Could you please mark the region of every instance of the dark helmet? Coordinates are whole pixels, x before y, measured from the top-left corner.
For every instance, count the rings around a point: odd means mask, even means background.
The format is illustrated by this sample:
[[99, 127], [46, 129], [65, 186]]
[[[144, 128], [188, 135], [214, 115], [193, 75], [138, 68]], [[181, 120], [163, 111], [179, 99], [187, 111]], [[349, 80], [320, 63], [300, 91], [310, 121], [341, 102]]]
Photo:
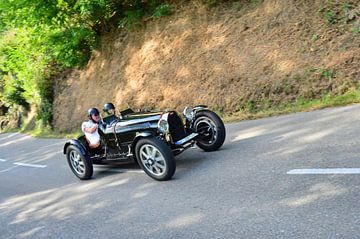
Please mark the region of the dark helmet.
[[114, 110], [115, 110], [115, 106], [111, 103], [106, 103], [105, 105], [104, 103], [103, 110], [105, 113], [109, 113], [109, 110], [113, 109]]
[[100, 113], [98, 109], [96, 108], [90, 108], [88, 111], [88, 115], [89, 119], [93, 119], [90, 117], [93, 115], [99, 115]]

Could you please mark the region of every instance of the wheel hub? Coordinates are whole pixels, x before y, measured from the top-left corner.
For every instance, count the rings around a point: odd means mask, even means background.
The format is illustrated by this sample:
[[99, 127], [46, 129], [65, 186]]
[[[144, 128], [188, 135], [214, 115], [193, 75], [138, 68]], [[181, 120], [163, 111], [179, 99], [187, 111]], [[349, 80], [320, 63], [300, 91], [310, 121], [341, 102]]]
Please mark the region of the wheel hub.
[[149, 158], [147, 161], [147, 162], [150, 166], [154, 165], [155, 162], [154, 161], [152, 158]]
[[141, 163], [145, 167], [146, 171], [150, 173], [155, 176], [160, 176], [166, 172], [166, 162], [163, 156], [159, 150], [157, 148], [150, 144], [146, 144], [141, 147], [139, 151]]

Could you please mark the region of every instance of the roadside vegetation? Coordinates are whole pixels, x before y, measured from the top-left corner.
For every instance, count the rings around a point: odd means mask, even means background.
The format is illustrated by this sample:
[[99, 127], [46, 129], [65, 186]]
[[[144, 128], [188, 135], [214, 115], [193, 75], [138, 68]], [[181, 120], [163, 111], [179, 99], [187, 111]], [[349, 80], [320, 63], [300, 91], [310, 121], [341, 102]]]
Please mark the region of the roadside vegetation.
[[[0, 121], [17, 120], [20, 114], [27, 114], [30, 110], [35, 112], [35, 120], [30, 124], [32, 132], [51, 131], [54, 80], [60, 74], [68, 69], [84, 66], [90, 58], [92, 52], [97, 46], [99, 38], [102, 34], [115, 28], [132, 28], [143, 23], [143, 21], [160, 18], [171, 13], [171, 5], [159, 0], [142, 1], [138, 0], [75, 0], [71, 1], [59, 0], [54, 1], [36, 0], [2, 0], [0, 6]], [[29, 130], [29, 124], [22, 126], [22, 130]], [[10, 128], [17, 127], [14, 123]]]
[[235, 112], [234, 114], [223, 115], [225, 122], [234, 122], [239, 120], [254, 119], [291, 113], [309, 111], [321, 109], [329, 107], [334, 107], [343, 106], [356, 103], [360, 103], [360, 88], [356, 90], [350, 91], [344, 94], [333, 96], [329, 94], [325, 95], [318, 99], [307, 100], [303, 98], [300, 98], [294, 102], [290, 103], [283, 103], [270, 108], [264, 109], [254, 109], [251, 107], [247, 109]]
[[[58, 81], [74, 69], [81, 69], [85, 68], [95, 51], [101, 49], [101, 38], [114, 32], [126, 31], [134, 34], [153, 22], [171, 19], [165, 17], [177, 13], [180, 7], [190, 3], [191, 1], [138, 0], [57, 0], [53, 1], [37, 0], [1, 0], [0, 6], [0, 131], [9, 131], [18, 130], [42, 137], [63, 137], [76, 135], [80, 132], [69, 134], [58, 134], [53, 128], [55, 86], [65, 84]], [[229, 122], [244, 119], [250, 119], [288, 113], [356, 103], [360, 103], [360, 73], [356, 68], [359, 58], [355, 55], [351, 60], [348, 56], [341, 66], [339, 62], [306, 66], [303, 69], [288, 73], [281, 78], [274, 79], [268, 84], [249, 77], [243, 95], [236, 91], [236, 95], [230, 100], [215, 102], [210, 106]], [[312, 59], [316, 57], [320, 58], [328, 53], [326, 47], [337, 45], [339, 52], [346, 52], [351, 48], [356, 53], [353, 49], [360, 36], [360, 10], [358, 0], [346, 0], [336, 1], [324, 0], [316, 3], [316, 9], [312, 9], [316, 16], [307, 16], [316, 19], [309, 22], [319, 24], [315, 32], [303, 24], [308, 24], [305, 19], [292, 26], [302, 32], [307, 40], [302, 42], [302, 46], [294, 50], [300, 57]], [[198, 1], [206, 6], [207, 16], [215, 9], [213, 15], [226, 14], [227, 10], [237, 16], [261, 7], [266, 2], [262, 0], [235, 0], [231, 1], [215, 0]], [[275, 34], [276, 29], [281, 27], [281, 19], [269, 19], [267, 29], [262, 29], [261, 34], [272, 31], [273, 36], [280, 35], [286, 30]], [[243, 33], [254, 32], [262, 27], [252, 25], [253, 17], [237, 26]], [[244, 75], [240, 75], [228, 77], [227, 81], [221, 82], [219, 88], [230, 89], [229, 85], [239, 83]], [[264, 79], [272, 74], [273, 68], [270, 64], [264, 68]], [[298, 1], [299, 5], [313, 4], [305, 1]], [[260, 36], [257, 43], [266, 45]], [[164, 101], [164, 95], [153, 98]], [[288, 17], [282, 12], [279, 16], [284, 18]], [[195, 32], [197, 25], [190, 30]], [[282, 68], [287, 67], [285, 60]], [[258, 18], [264, 17], [257, 13]], [[222, 29], [227, 29], [222, 24]], [[339, 40], [338, 44], [333, 42]], [[252, 63], [247, 65], [257, 65]]]

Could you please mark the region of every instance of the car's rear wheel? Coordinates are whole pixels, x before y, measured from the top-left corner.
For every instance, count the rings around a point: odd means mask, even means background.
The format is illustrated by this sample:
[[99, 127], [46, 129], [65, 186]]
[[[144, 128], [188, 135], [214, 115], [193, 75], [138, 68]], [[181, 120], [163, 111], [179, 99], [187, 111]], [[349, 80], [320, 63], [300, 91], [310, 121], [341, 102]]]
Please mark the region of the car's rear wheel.
[[135, 151], [137, 160], [140, 166], [145, 172], [149, 176], [156, 180], [161, 181], [165, 181], [171, 179], [175, 172], [176, 168], [176, 163], [174, 157], [170, 148], [162, 141], [154, 137], [148, 137], [139, 140], [135, 147]]
[[72, 171], [79, 179], [84, 180], [89, 179], [92, 177], [93, 173], [93, 167], [92, 160], [86, 156], [82, 155], [80, 151], [76, 146], [71, 145], [67, 147], [66, 153], [67, 157], [67, 161]]
[[211, 111], [205, 110], [197, 113], [196, 118], [194, 122], [194, 127], [196, 132], [199, 133], [199, 137], [196, 142], [197, 146], [206, 151], [214, 151], [220, 148], [223, 144], [225, 140], [226, 134], [225, 127], [222, 121], [218, 115]]

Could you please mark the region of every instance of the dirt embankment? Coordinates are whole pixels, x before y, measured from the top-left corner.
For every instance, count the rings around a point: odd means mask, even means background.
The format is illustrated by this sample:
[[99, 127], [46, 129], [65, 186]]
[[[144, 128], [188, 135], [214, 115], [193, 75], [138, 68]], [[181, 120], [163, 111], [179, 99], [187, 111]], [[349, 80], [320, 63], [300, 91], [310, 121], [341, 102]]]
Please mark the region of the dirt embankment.
[[[360, 34], [355, 31], [360, 28], [360, 10], [358, 1], [338, 1], [330, 6], [327, 1], [269, 0], [256, 5], [242, 1], [226, 3], [218, 7], [212, 8], [193, 2], [178, 8], [172, 15], [156, 21], [148, 22], [140, 29], [133, 31], [118, 30], [102, 37], [101, 45], [85, 68], [73, 71], [65, 78], [57, 80], [54, 108], [54, 126], [61, 131], [69, 131], [78, 127], [85, 118], [87, 109], [93, 106], [101, 108], [102, 104], [109, 101], [114, 102], [119, 109], [128, 104], [135, 108], [155, 108], [159, 109], [172, 108], [181, 109], [187, 105], [206, 104], [221, 112], [229, 114], [233, 112], [255, 110], [259, 108], [267, 108], [283, 102], [292, 102], [300, 97], [306, 99], [316, 98], [326, 93], [339, 94], [359, 86], [360, 76]], [[334, 24], [329, 22], [338, 19]], [[330, 11], [334, 12], [333, 18]]]

